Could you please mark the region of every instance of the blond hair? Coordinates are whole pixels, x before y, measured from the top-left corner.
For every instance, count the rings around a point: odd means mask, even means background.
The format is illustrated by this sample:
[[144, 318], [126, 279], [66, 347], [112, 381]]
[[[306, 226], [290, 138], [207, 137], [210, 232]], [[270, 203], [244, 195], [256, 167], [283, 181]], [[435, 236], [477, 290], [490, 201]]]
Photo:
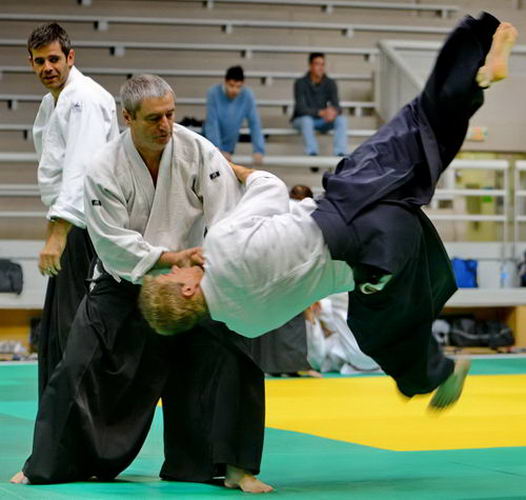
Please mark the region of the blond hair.
[[145, 276], [139, 297], [139, 306], [143, 315], [151, 327], [158, 333], [164, 335], [172, 335], [183, 332], [192, 328], [199, 321], [206, 311], [204, 304], [200, 303], [193, 298], [187, 298], [182, 296], [180, 283], [164, 280], [159, 277]]

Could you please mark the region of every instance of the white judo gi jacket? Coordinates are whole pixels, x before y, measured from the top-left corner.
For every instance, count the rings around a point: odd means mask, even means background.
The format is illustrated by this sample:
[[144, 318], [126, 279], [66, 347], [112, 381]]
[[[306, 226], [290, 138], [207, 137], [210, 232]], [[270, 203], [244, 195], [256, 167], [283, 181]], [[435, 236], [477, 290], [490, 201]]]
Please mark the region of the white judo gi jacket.
[[91, 164], [85, 180], [85, 200], [88, 231], [98, 255], [107, 271], [117, 280], [123, 278], [134, 283], [140, 283], [143, 277], [158, 260], [162, 252], [170, 250], [176, 251], [202, 244], [205, 230], [226, 215], [241, 199], [242, 187], [228, 163], [216, 147], [203, 137], [175, 123], [172, 138], [163, 151], [156, 186], [145, 164], [134, 145], [129, 129], [122, 133], [118, 139], [106, 145]]
[[317, 207], [313, 199], [306, 199], [290, 205], [288, 191], [284, 183], [275, 176], [265, 171], [256, 171], [248, 177], [243, 198], [230, 214], [211, 228], [204, 242], [205, 272], [200, 284], [212, 319], [223, 322], [232, 330], [246, 337], [256, 337], [281, 326], [316, 301], [333, 293], [353, 290], [355, 285], [352, 269], [345, 262], [332, 260], [321, 231], [311, 214]]
[[33, 126], [33, 140], [39, 160], [38, 171], [38, 182], [42, 201], [48, 208], [47, 218], [58, 217], [67, 221], [78, 227], [85, 228], [83, 186], [84, 178], [88, 163], [92, 160], [94, 153], [102, 148], [104, 144], [118, 136], [119, 132], [116, 114], [116, 106], [113, 97], [101, 86], [90, 78], [85, 76], [73, 66], [70, 71], [67, 81], [56, 103], [51, 93], [46, 94], [42, 101]]

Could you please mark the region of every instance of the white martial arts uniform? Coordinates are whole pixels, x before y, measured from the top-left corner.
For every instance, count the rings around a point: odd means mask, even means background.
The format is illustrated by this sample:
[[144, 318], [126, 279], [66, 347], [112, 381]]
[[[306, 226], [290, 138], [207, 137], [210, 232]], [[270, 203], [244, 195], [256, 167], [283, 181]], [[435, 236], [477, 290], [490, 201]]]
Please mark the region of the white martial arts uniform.
[[276, 177], [264, 171], [257, 171], [248, 177], [245, 194], [235, 209], [223, 220], [211, 227], [203, 245], [205, 256], [205, 271], [201, 285], [212, 318], [225, 323], [230, 329], [248, 337], [256, 337], [280, 326], [316, 301], [330, 294], [354, 289], [353, 271], [345, 262], [332, 260], [320, 229], [310, 215], [317, 205], [310, 198], [290, 206], [286, 185]]
[[[379, 367], [375, 361], [361, 351], [347, 323], [348, 307], [348, 293], [339, 293], [320, 300], [320, 314], [315, 317], [313, 322], [306, 320], [307, 341], [308, 349], [308, 360], [313, 368], [322, 372], [330, 372], [337, 371], [344, 374], [379, 371]], [[321, 324], [332, 333], [326, 337]]]
[[137, 284], [157, 261], [163, 251], [177, 250], [200, 245], [203, 239], [205, 228], [224, 217], [226, 212], [237, 204], [242, 194], [242, 188], [225, 158], [208, 140], [182, 126], [175, 124], [172, 138], [163, 151], [156, 186], [147, 168], [134, 145], [129, 130], [123, 132], [117, 140], [111, 142], [97, 155], [86, 176], [85, 186], [87, 227], [97, 253], [107, 271], [117, 280], [123, 278]]
[[107, 91], [92, 79], [85, 76], [73, 66], [70, 71], [67, 81], [56, 103], [51, 93], [46, 94], [41, 103], [33, 128], [33, 137], [36, 151], [39, 158], [38, 179], [42, 202], [48, 207], [47, 218], [56, 217], [66, 220], [78, 227], [85, 228], [83, 185], [85, 172], [95, 152], [101, 149], [105, 143], [117, 137], [119, 133], [114, 99]]
[[156, 184], [134, 146], [128, 131], [105, 146], [91, 164], [85, 183], [87, 227], [105, 270], [92, 281], [92, 288], [78, 308], [62, 362], [58, 364], [43, 395], [36, 424], [33, 451], [24, 471], [33, 483], [76, 481], [92, 476], [113, 478], [128, 466], [141, 448], [150, 426], [159, 397], [163, 398], [165, 461], [160, 474], [165, 480], [206, 481], [224, 473], [225, 464], [233, 463], [257, 475], [260, 466], [264, 426], [264, 395], [263, 374], [248, 357], [246, 340], [226, 330], [225, 326], [210, 321], [195, 328], [193, 333], [166, 340], [149, 328], [139, 311], [137, 299], [141, 286], [134, 284], [151, 268], [164, 248], [176, 250], [201, 243], [205, 225], [216, 221], [241, 198], [242, 188], [224, 157], [208, 140], [176, 124], [173, 135], [162, 156]]

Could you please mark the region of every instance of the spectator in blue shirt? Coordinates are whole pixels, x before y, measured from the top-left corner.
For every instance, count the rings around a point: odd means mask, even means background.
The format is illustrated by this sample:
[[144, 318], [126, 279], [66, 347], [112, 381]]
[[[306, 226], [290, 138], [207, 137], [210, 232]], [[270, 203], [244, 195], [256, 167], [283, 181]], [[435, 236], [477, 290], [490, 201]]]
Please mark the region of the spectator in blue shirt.
[[224, 83], [213, 86], [207, 91], [207, 111], [204, 129], [204, 134], [212, 143], [218, 147], [226, 158], [230, 161], [239, 137], [239, 132], [245, 118], [248, 122], [253, 148], [254, 163], [261, 164], [265, 150], [264, 138], [262, 133], [261, 122], [256, 107], [256, 102], [252, 90], [244, 86], [244, 73], [241, 66], [234, 66], [227, 70]]

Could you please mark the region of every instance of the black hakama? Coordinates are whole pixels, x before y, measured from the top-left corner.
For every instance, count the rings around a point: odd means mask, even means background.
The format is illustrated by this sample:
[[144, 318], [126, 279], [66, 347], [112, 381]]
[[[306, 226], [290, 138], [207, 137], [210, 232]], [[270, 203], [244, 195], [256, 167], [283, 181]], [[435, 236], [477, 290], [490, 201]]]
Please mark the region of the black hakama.
[[348, 324], [363, 352], [372, 357], [384, 371], [395, 379], [401, 392], [409, 396], [432, 391], [450, 375], [454, 366], [452, 360], [445, 357], [431, 334], [431, 325], [456, 287], [448, 256], [432, 224], [419, 208], [431, 200], [439, 177], [461, 147], [472, 115], [483, 104], [483, 92], [476, 82], [477, 71], [483, 66], [499, 21], [485, 12], [477, 19], [467, 16], [460, 22], [447, 39], [439, 54], [433, 70], [422, 93], [403, 108], [395, 117], [339, 164], [335, 172], [324, 177], [325, 194], [313, 216], [320, 226], [333, 258], [347, 261], [353, 270], [357, 284], [370, 282], [384, 274], [394, 275], [382, 291], [368, 295], [361, 292], [358, 286], [349, 295]]
[[163, 397], [165, 448], [165, 461], [161, 473], [163, 478], [193, 481], [205, 481], [224, 471], [224, 464], [229, 463], [257, 474], [261, 460], [264, 426], [264, 395], [263, 374], [246, 354], [243, 342], [221, 324], [206, 324], [176, 337], [162, 337], [150, 328], [138, 310], [137, 302], [140, 286], [124, 281], [118, 283], [106, 273], [96, 279], [94, 288], [86, 295], [77, 312], [63, 359], [54, 372], [42, 396], [35, 426], [33, 452], [22, 470], [33, 484], [79, 481], [95, 476], [102, 479], [112, 479], [124, 470], [138, 454], [148, 432], [158, 400]]
[[95, 256], [94, 248], [86, 230], [73, 226], [68, 234], [66, 246], [60, 260], [62, 269], [56, 277], [49, 277], [42, 317], [39, 325], [38, 348], [39, 399], [40, 398], [55, 368], [62, 358], [71, 326], [77, 310], [83, 298], [87, 292], [87, 280], [89, 276], [90, 266]]

